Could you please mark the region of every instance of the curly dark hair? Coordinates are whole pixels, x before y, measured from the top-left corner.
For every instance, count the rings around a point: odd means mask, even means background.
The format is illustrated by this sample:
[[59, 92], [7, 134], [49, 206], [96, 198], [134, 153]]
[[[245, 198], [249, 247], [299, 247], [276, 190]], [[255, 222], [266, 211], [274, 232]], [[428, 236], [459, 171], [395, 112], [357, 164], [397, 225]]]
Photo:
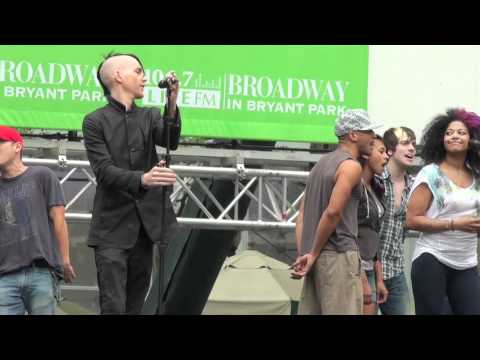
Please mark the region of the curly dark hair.
[[[358, 159], [362, 167], [363, 168], [368, 162], [369, 161], [362, 156], [361, 155]], [[385, 144], [384, 140], [383, 139], [380, 135], [376, 134], [374, 140], [378, 140], [383, 142]]]
[[[423, 132], [422, 141], [423, 148], [420, 155], [427, 164], [433, 163], [438, 164], [444, 160], [446, 155], [446, 151], [444, 145], [444, 139], [445, 133], [450, 123], [454, 121], [459, 121], [463, 122], [468, 130], [470, 139], [480, 140], [480, 117], [476, 114], [472, 112], [468, 112], [463, 109], [457, 108], [451, 108], [446, 111], [446, 114], [441, 114], [437, 116], [428, 124]], [[478, 154], [479, 149], [477, 145], [470, 144], [467, 153], [465, 162], [468, 168], [472, 170], [477, 177], [480, 176], [480, 158]]]
[[[370, 185], [371, 185], [372, 189], [375, 193], [380, 200], [384, 196], [385, 188], [382, 179], [375, 175], [372, 178]], [[360, 156], [358, 160], [363, 168], [364, 167], [368, 164], [368, 160], [361, 156]], [[380, 135], [376, 134], [375, 136], [375, 140], [378, 140], [382, 142], [383, 142], [386, 147], [386, 145], [384, 140]]]

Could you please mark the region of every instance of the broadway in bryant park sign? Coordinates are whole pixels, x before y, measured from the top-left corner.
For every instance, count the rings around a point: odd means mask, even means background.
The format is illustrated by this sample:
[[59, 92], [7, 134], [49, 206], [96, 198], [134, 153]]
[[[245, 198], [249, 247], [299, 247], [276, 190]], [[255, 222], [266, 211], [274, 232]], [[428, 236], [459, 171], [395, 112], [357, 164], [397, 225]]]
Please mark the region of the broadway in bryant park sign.
[[138, 105], [164, 107], [166, 91], [156, 86], [169, 70], [175, 71], [182, 87], [177, 101], [182, 110], [183, 126], [182, 135], [195, 137], [296, 141], [334, 143], [333, 125], [336, 117], [349, 108], [367, 108], [368, 46], [231, 45], [90, 45], [31, 45], [1, 45], [0, 50], [0, 123], [20, 128], [79, 130], [85, 115], [106, 103], [96, 77], [97, 67], [104, 55], [112, 51], [136, 54], [142, 60], [147, 80], [144, 98], [137, 101]]

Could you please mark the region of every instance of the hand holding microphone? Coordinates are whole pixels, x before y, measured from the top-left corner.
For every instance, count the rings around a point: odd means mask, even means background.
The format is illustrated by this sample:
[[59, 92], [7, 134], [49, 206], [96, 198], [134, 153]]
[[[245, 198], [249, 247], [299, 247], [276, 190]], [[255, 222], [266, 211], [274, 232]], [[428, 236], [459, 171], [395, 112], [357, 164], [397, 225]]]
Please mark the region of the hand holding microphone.
[[159, 81], [158, 86], [160, 88], [165, 88], [169, 91], [176, 90], [178, 91], [179, 86], [179, 82], [174, 71], [169, 71], [167, 74], [166, 78], [163, 79]]
[[171, 71], [167, 73], [167, 77], [159, 81], [158, 86], [160, 88], [167, 88], [168, 110], [168, 114], [170, 118], [174, 118], [176, 111], [176, 105], [179, 89], [179, 82], [177, 78], [175, 72]]

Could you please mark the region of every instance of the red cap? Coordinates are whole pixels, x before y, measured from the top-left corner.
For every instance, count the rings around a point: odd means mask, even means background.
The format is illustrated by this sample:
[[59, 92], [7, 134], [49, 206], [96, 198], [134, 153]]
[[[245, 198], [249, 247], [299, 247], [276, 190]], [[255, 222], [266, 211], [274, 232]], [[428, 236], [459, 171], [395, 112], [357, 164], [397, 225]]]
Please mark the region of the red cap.
[[23, 139], [19, 132], [16, 129], [5, 126], [0, 126], [0, 141], [10, 141], [23, 143]]

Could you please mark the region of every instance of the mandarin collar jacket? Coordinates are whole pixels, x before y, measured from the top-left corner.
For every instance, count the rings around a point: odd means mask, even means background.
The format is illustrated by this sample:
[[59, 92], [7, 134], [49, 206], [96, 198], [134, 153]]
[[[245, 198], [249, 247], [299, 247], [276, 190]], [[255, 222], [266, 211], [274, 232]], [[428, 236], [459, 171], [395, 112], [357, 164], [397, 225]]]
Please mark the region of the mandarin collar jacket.
[[[142, 223], [152, 241], [165, 241], [170, 228], [176, 225], [176, 218], [169, 197], [172, 188], [167, 186], [166, 198], [164, 207], [162, 187], [143, 188], [140, 177], [160, 161], [156, 151], [156, 145], [166, 147], [166, 111], [163, 116], [159, 109], [151, 107], [139, 107], [134, 103], [129, 110], [114, 98], [107, 96], [108, 104], [85, 116], [82, 129], [87, 156], [96, 178], [97, 183], [88, 242], [88, 246], [110, 246], [118, 248], [129, 248], [135, 245]], [[175, 150], [178, 145], [181, 129], [181, 118], [178, 106], [175, 119], [171, 119], [170, 134], [170, 149]], [[163, 207], [165, 211], [164, 230], [161, 223]]]

